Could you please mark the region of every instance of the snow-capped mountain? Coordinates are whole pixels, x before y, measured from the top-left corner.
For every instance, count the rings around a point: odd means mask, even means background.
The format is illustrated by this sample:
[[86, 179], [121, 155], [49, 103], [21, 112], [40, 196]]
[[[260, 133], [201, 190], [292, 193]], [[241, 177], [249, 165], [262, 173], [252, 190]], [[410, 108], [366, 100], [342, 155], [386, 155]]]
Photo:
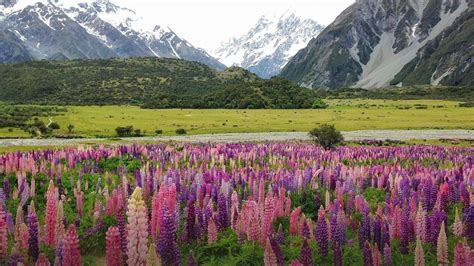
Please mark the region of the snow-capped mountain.
[[292, 11], [288, 11], [281, 15], [269, 17], [265, 16], [261, 17], [253, 28], [243, 36], [231, 39], [222, 43], [220, 47], [214, 52], [214, 56], [221, 62], [228, 66], [239, 66], [257, 74], [262, 77], [267, 78], [278, 74], [291, 57], [307, 45], [310, 40], [315, 37], [322, 31], [324, 27], [311, 19], [303, 19], [297, 16]]
[[146, 25], [141, 17], [137, 15], [134, 11], [117, 5], [108, 0], [8, 0], [0, 5], [0, 47], [4, 46], [10, 48], [0, 51], [0, 62], [15, 62], [14, 58], [25, 59], [29, 56], [18, 56], [18, 54], [26, 54], [35, 59], [92, 59], [118, 57], [136, 57], [151, 56], [171, 58], [178, 58], [200, 62], [216, 69], [225, 69], [224, 65], [201, 49], [195, 47], [185, 40], [181, 38], [168, 27]]
[[305, 86], [316, 88], [322, 87], [333, 88], [352, 86], [371, 89], [394, 85], [428, 84], [435, 85], [459, 85], [472, 86], [474, 82], [474, 59], [473, 55], [474, 39], [474, 0], [358, 0], [341, 14], [321, 34], [293, 57], [280, 74]]

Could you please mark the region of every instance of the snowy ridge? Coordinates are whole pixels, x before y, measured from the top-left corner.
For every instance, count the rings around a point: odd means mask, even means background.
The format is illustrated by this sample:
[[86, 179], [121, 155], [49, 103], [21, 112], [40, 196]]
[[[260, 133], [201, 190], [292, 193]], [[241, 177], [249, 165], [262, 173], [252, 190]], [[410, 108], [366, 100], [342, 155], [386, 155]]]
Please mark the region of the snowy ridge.
[[150, 56], [172, 58], [178, 58], [197, 61], [216, 69], [222, 70], [226, 67], [201, 49], [197, 49], [188, 42], [175, 34], [170, 27], [147, 24], [144, 19], [131, 9], [119, 6], [108, 0], [10, 0], [0, 5], [0, 26], [7, 28], [21, 40], [35, 59], [61, 58], [62, 60], [69, 59], [92, 59], [116, 57], [142, 57]]
[[220, 61], [228, 66], [238, 66], [243, 67], [265, 78], [278, 74], [281, 69], [293, 55], [306, 46], [309, 41], [314, 38], [322, 31], [323, 27], [313, 20], [300, 18], [291, 11], [288, 11], [282, 14], [270, 16], [262, 16], [248, 33], [240, 37], [231, 39], [221, 44], [221, 46], [213, 53]]

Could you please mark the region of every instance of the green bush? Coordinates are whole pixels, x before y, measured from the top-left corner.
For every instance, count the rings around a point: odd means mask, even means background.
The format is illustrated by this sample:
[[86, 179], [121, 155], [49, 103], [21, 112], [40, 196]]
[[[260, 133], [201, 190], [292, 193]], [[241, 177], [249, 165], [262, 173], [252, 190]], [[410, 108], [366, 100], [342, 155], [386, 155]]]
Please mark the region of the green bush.
[[178, 135], [182, 135], [187, 134], [187, 131], [185, 129], [181, 128], [177, 129], [176, 129], [175, 133]]
[[120, 137], [124, 137], [131, 136], [133, 131], [133, 126], [127, 126], [125, 127], [117, 127], [115, 130], [118, 136]]
[[328, 107], [328, 104], [323, 101], [322, 99], [318, 98], [313, 102], [312, 107], [312, 109], [324, 109]]
[[155, 130], [155, 132], [157, 135], [161, 135], [163, 132], [164, 131], [160, 129], [156, 129], [158, 130]]
[[344, 141], [343, 137], [340, 131], [336, 130], [336, 128], [332, 125], [323, 124], [319, 128], [315, 128], [310, 131], [309, 134], [311, 138], [312, 138], [314, 142], [320, 145], [325, 149], [328, 150], [341, 143]]
[[56, 122], [52, 122], [49, 126], [49, 128], [53, 130], [57, 130], [60, 129], [60, 125]]

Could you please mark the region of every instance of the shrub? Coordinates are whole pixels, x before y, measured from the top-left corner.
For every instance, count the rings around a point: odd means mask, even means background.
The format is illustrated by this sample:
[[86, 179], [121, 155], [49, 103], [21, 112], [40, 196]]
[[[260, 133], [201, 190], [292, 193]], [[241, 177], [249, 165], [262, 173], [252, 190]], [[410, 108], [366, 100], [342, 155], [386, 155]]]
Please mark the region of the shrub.
[[157, 135], [161, 135], [163, 132], [164, 131], [160, 129], [156, 129], [158, 130], [155, 130], [155, 132]]
[[315, 128], [310, 131], [309, 134], [311, 138], [312, 138], [314, 142], [320, 145], [325, 149], [328, 150], [339, 144], [343, 142], [343, 137], [340, 131], [336, 130], [336, 128], [332, 125], [323, 124], [319, 128]]
[[57, 130], [60, 129], [60, 125], [56, 122], [52, 122], [49, 126], [49, 128], [53, 130]]
[[71, 134], [73, 131], [75, 127], [74, 125], [70, 124], [67, 126], [68, 133]]
[[185, 129], [181, 128], [177, 129], [176, 129], [175, 133], [179, 135], [183, 135], [187, 133], [187, 131]]
[[328, 107], [328, 104], [323, 101], [322, 99], [318, 98], [313, 102], [312, 107], [312, 109], [324, 109]]
[[131, 135], [133, 131], [133, 126], [127, 126], [125, 127], [117, 127], [115, 130], [118, 136], [121, 137], [131, 136]]
[[142, 136], [141, 131], [140, 129], [135, 129], [134, 132], [134, 136], [138, 137]]

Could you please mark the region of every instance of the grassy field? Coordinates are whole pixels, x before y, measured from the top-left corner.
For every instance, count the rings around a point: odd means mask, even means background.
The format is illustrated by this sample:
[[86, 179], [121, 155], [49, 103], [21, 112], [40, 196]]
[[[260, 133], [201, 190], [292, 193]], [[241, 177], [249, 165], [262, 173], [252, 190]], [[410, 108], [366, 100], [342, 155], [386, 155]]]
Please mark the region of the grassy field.
[[[185, 128], [189, 134], [291, 131], [307, 131], [323, 123], [333, 124], [340, 130], [346, 131], [354, 130], [397, 129], [474, 129], [474, 108], [458, 108], [459, 102], [434, 100], [404, 100], [400, 101], [384, 100], [328, 100], [330, 107], [326, 109], [294, 110], [234, 110], [220, 109], [216, 110], [178, 109], [148, 110], [133, 106], [91, 106], [79, 107], [75, 106], [67, 107], [68, 112], [63, 115], [52, 117], [52, 121], [59, 122], [61, 129], [55, 133], [66, 133], [68, 123], [75, 126], [74, 132], [79, 135], [90, 137], [102, 136], [107, 137], [115, 136], [115, 127], [131, 125], [135, 128], [139, 128], [146, 135], [155, 135], [154, 131], [158, 129], [163, 130], [163, 135], [174, 135], [177, 128]], [[18, 129], [0, 129], [0, 137], [28, 136]]]

